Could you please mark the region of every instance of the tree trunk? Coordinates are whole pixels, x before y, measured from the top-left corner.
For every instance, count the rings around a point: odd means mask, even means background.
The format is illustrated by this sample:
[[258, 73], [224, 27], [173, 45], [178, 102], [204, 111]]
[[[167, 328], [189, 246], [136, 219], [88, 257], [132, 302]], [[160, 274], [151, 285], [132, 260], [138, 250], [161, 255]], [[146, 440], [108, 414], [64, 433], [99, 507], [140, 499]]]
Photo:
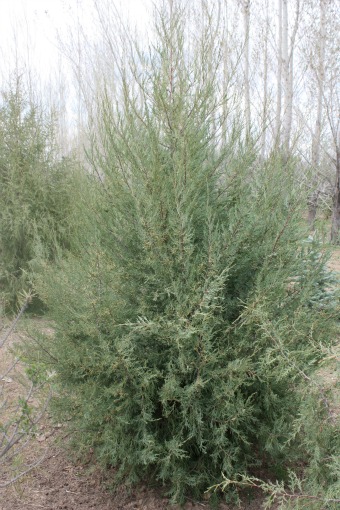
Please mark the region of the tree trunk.
[[[325, 0], [320, 0], [320, 30], [318, 44], [318, 64], [316, 74], [318, 90], [317, 108], [317, 112], [312, 142], [312, 170], [315, 174], [315, 188], [317, 185], [317, 180], [316, 172], [317, 174], [320, 158], [320, 150], [321, 128], [322, 116], [323, 100], [325, 71], [325, 54], [326, 32], [326, 11]], [[309, 224], [311, 228], [313, 228], [317, 211], [319, 191], [316, 189], [311, 195], [308, 202], [309, 210]]]
[[277, 88], [276, 111], [275, 125], [274, 140], [274, 145], [279, 148], [281, 140], [281, 120], [282, 98], [282, 0], [278, 0], [278, 44], [277, 67]]
[[267, 128], [268, 106], [268, 50], [269, 28], [269, 13], [268, 0], [266, 0], [266, 24], [264, 34], [264, 51], [263, 88], [264, 92], [263, 93], [262, 126], [261, 137], [261, 157], [263, 160], [265, 155], [266, 149], [266, 136]]
[[323, 101], [324, 79], [325, 51], [326, 33], [325, 0], [320, 0], [320, 29], [318, 45], [318, 57], [317, 80], [318, 91], [317, 112], [312, 144], [312, 162], [313, 168], [317, 169], [320, 157], [320, 145], [321, 129], [322, 113]]
[[250, 8], [250, 0], [243, 0], [242, 4], [243, 10], [243, 21], [245, 42], [244, 47], [244, 89], [245, 97], [244, 95], [245, 107], [245, 114], [246, 132], [246, 136], [249, 137], [251, 125], [251, 119], [250, 96], [249, 68], [249, 42]]
[[282, 0], [282, 71], [283, 93], [283, 108], [282, 135], [282, 146], [284, 158], [286, 159], [288, 155], [289, 145], [289, 136], [288, 132], [289, 126], [289, 114], [290, 110], [289, 106], [291, 101], [290, 94], [290, 70], [288, 50], [288, 6], [287, 4], [288, 0]]
[[[336, 150], [336, 179], [333, 197], [333, 212], [332, 216], [331, 237], [331, 242], [334, 244], [340, 244], [340, 142]], [[340, 135], [339, 137], [339, 143], [340, 141]]]
[[316, 190], [308, 196], [308, 222], [311, 229], [312, 230], [314, 230], [316, 216], [317, 212], [319, 195], [319, 190]]
[[229, 77], [229, 73], [230, 57], [229, 53], [230, 51], [228, 37], [229, 37], [228, 18], [228, 4], [229, 3], [225, 2], [224, 7], [224, 26], [223, 49], [223, 81], [222, 85], [223, 95], [223, 105], [222, 128], [222, 143], [225, 144], [227, 137], [227, 126], [228, 104], [227, 99], [228, 95]]
[[299, 27], [300, 15], [300, 0], [296, 0], [296, 5], [294, 26], [292, 32], [290, 39], [290, 47], [288, 57], [288, 86], [286, 104], [286, 115], [287, 117], [285, 131], [285, 151], [288, 157], [291, 148], [290, 143], [292, 126], [293, 114], [294, 86], [294, 59], [295, 43], [297, 32]]

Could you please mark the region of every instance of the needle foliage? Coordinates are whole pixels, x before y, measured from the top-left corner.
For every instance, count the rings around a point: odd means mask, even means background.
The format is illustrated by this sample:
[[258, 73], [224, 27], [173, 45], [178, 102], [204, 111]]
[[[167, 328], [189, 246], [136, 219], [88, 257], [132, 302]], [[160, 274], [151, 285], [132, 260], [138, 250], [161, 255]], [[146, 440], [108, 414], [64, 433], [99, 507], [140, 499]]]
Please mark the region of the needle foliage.
[[51, 262], [57, 259], [63, 250], [71, 250], [75, 229], [74, 203], [75, 165], [71, 158], [61, 158], [57, 147], [55, 131], [55, 120], [38, 106], [29, 101], [20, 80], [8, 91], [3, 93], [0, 103], [0, 294], [7, 311], [14, 311], [22, 299], [21, 294], [31, 289], [33, 276], [35, 272], [40, 270], [43, 262]]
[[221, 471], [229, 478], [265, 465], [280, 466], [277, 477], [284, 477], [285, 467], [310, 455], [301, 418], [305, 395], [300, 389], [314, 374], [324, 350], [330, 348], [335, 332], [335, 314], [333, 305], [319, 306], [315, 294], [316, 283], [323, 279], [326, 256], [314, 257], [317, 246], [304, 243], [307, 236], [301, 221], [301, 207], [305, 203], [300, 188], [295, 185], [294, 168], [274, 155], [264, 161], [257, 157], [255, 144], [241, 138], [236, 128], [229, 128], [227, 138], [222, 137], [224, 119], [216, 95], [215, 52], [206, 51], [214, 37], [195, 42], [193, 59], [187, 59], [182, 12], [173, 12], [170, 18], [163, 14], [158, 23], [158, 41], [148, 55], [136, 52], [130, 70], [122, 70], [121, 100], [115, 103], [107, 88], [97, 103], [98, 123], [88, 158], [98, 179], [93, 181], [93, 202], [82, 214], [89, 226], [83, 248], [46, 273], [36, 285], [56, 324], [56, 338], [46, 343], [46, 360], [53, 364], [61, 393], [55, 403], [72, 424], [80, 448], [94, 448], [97, 458], [117, 468], [117, 475], [131, 482], [145, 478], [158, 480], [166, 486], [175, 501], [182, 501], [186, 493], [199, 495], [221, 479]]

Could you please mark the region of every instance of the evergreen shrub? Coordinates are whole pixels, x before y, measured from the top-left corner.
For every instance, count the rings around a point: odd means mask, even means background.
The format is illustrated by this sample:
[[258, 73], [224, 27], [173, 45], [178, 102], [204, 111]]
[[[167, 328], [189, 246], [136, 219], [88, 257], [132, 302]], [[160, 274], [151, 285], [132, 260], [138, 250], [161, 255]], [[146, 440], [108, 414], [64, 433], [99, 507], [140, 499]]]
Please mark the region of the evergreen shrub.
[[59, 257], [62, 251], [71, 249], [76, 230], [75, 225], [77, 221], [74, 213], [75, 181], [79, 181], [74, 162], [69, 158], [63, 158], [59, 156], [55, 133], [55, 121], [52, 116], [44, 113], [42, 109], [27, 99], [23, 86], [18, 82], [10, 91], [3, 93], [0, 108], [0, 292], [6, 311], [14, 310], [22, 299], [21, 295], [32, 287], [33, 274], [41, 269], [42, 262], [54, 261]]
[[[220, 480], [222, 472], [229, 477], [265, 466], [279, 466], [277, 477], [284, 477], [288, 466], [312, 456], [305, 425], [302, 421], [306, 378], [312, 378], [321, 358], [334, 339], [334, 308], [315, 303], [315, 284], [324, 275], [325, 255], [315, 259], [315, 246], [305, 245], [307, 234], [300, 217], [305, 199], [294, 179], [294, 169], [274, 155], [261, 162], [252, 143], [233, 129], [227, 139], [221, 138], [220, 106], [214, 95], [215, 78], [203, 44], [194, 45], [199, 53], [193, 61], [185, 58], [181, 17], [174, 14], [170, 20], [163, 16], [159, 27], [160, 41], [148, 58], [139, 53], [140, 61], [133, 67], [134, 79], [122, 73], [122, 101], [115, 103], [107, 89], [98, 106], [99, 121], [88, 158], [100, 178], [92, 183], [96, 200], [82, 213], [89, 226], [82, 250], [59, 261], [58, 268], [47, 270], [36, 286], [57, 326], [54, 340], [47, 339], [40, 358], [53, 365], [60, 390], [55, 403], [61, 415], [68, 419], [80, 449], [93, 448], [98, 459], [117, 468], [117, 476], [132, 482], [152, 478], [164, 484], [175, 501], [182, 501], [185, 494], [201, 495], [207, 488]], [[176, 69], [169, 82], [169, 69]]]

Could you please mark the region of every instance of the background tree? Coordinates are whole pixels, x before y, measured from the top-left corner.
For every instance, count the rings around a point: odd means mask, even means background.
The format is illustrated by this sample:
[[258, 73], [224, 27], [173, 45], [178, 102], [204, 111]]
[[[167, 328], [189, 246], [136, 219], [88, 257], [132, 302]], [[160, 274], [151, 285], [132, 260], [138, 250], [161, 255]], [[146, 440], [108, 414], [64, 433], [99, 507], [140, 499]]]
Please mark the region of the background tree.
[[2, 299], [8, 307], [17, 307], [21, 291], [27, 291], [31, 286], [31, 278], [33, 273], [38, 270], [42, 262], [56, 260], [62, 251], [71, 249], [73, 238], [77, 233], [72, 229], [79, 222], [73, 214], [74, 194], [73, 188], [75, 172], [75, 164], [69, 159], [60, 157], [57, 150], [55, 132], [55, 122], [52, 116], [45, 115], [39, 107], [28, 101], [20, 82], [16, 82], [14, 88], [3, 94], [0, 109], [0, 232], [0, 287]]
[[[333, 192], [336, 179], [336, 169], [337, 123], [339, 108], [337, 97], [337, 88], [336, 84], [339, 80], [339, 69], [337, 56], [338, 40], [335, 34], [339, 25], [339, 15], [332, 2], [321, 0], [317, 2], [310, 2], [308, 14], [306, 18], [307, 33], [306, 37], [303, 57], [307, 63], [305, 88], [310, 106], [306, 111], [304, 117], [304, 128], [310, 136], [310, 155], [306, 154], [305, 159], [312, 168], [310, 185], [311, 191], [309, 202], [309, 221], [313, 226], [319, 203], [327, 210], [332, 211], [335, 202]], [[315, 26], [315, 18], [319, 20]], [[304, 138], [308, 144], [308, 138]], [[333, 242], [335, 237], [331, 235]]]

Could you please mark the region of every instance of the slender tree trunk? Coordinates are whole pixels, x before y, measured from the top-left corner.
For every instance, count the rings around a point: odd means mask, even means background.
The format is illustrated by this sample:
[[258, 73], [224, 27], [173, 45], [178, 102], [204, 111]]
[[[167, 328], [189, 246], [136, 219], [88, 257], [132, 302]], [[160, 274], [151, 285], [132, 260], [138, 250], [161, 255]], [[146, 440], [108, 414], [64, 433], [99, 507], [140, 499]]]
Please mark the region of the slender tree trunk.
[[229, 37], [228, 28], [228, 4], [226, 0], [224, 3], [224, 26], [223, 49], [223, 104], [222, 132], [222, 140], [223, 144], [226, 143], [227, 125], [227, 107], [228, 109], [227, 99], [229, 80], [229, 70], [228, 68], [230, 64], [229, 57], [229, 50], [228, 35]]
[[326, 31], [326, 21], [325, 2], [324, 0], [320, 0], [320, 29], [318, 49], [318, 58], [317, 81], [318, 94], [317, 103], [317, 113], [312, 144], [312, 165], [316, 170], [318, 166], [320, 157], [320, 148], [321, 126], [323, 102], [324, 78], [325, 53]]
[[250, 92], [249, 69], [249, 57], [250, 47], [249, 43], [250, 17], [250, 0], [243, 0], [242, 2], [244, 34], [245, 41], [244, 44], [244, 87], [245, 115], [246, 131], [246, 135], [248, 138], [250, 134], [251, 122]]
[[334, 244], [340, 244], [340, 133], [338, 139], [338, 144], [336, 148], [336, 179], [333, 197], [333, 210], [331, 230], [331, 242]]
[[[290, 150], [290, 145], [292, 125], [293, 115], [294, 85], [294, 56], [296, 35], [298, 30], [300, 17], [300, 0], [296, 0], [296, 8], [294, 25], [292, 33], [290, 39], [290, 46], [288, 56], [288, 84], [285, 113], [286, 117], [285, 128], [285, 132], [284, 149], [287, 157], [289, 156]], [[288, 12], [287, 14], [287, 31], [288, 29]]]
[[77, 0], [77, 70], [76, 68], [77, 76], [76, 75], [78, 88], [77, 93], [78, 93], [77, 102], [77, 156], [80, 161], [82, 150], [82, 127], [83, 129], [82, 120], [82, 87], [83, 83], [82, 68], [83, 63], [82, 60], [82, 45], [80, 39], [80, 34], [81, 28], [79, 15], [79, 11], [80, 7], [79, 4], [79, 0]]
[[268, 50], [269, 28], [269, 19], [268, 4], [268, 0], [266, 0], [266, 22], [264, 34], [264, 57], [263, 80], [263, 90], [264, 88], [263, 97], [262, 122], [261, 143], [261, 154], [262, 160], [265, 156], [266, 144], [267, 120], [268, 113]]
[[282, 34], [282, 4], [283, 0], [278, 0], [278, 43], [277, 66], [277, 90], [276, 113], [275, 125], [274, 138], [274, 143], [276, 147], [279, 147], [281, 142], [281, 121], [282, 99]]
[[282, 70], [283, 92], [283, 109], [282, 132], [282, 146], [284, 158], [288, 158], [289, 144], [289, 117], [291, 97], [290, 96], [290, 71], [288, 51], [288, 0], [282, 0]]
[[170, 46], [169, 53], [170, 51], [169, 58], [169, 96], [170, 102], [171, 104], [173, 100], [174, 84], [174, 57], [173, 53], [174, 51], [174, 47], [173, 34], [174, 30], [173, 21], [174, 23], [173, 14], [173, 0], [168, 0], [169, 5], [170, 25]]
[[309, 195], [308, 200], [308, 222], [311, 229], [314, 230], [315, 222], [317, 211], [319, 195], [320, 194], [318, 189], [316, 189]]
[[323, 102], [325, 71], [325, 54], [326, 32], [326, 9], [325, 0], [320, 0], [320, 31], [318, 41], [318, 63], [316, 71], [318, 95], [317, 100], [317, 112], [314, 130], [312, 138], [312, 170], [314, 173], [314, 179], [312, 179], [312, 186], [315, 188], [309, 196], [308, 205], [308, 217], [310, 228], [314, 227], [318, 204], [319, 192], [317, 188], [317, 173], [320, 160], [320, 149], [321, 129]]

